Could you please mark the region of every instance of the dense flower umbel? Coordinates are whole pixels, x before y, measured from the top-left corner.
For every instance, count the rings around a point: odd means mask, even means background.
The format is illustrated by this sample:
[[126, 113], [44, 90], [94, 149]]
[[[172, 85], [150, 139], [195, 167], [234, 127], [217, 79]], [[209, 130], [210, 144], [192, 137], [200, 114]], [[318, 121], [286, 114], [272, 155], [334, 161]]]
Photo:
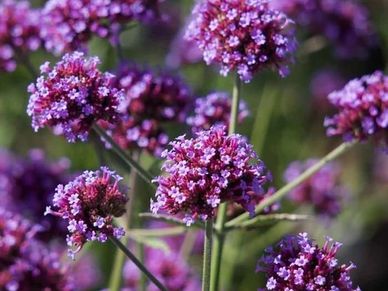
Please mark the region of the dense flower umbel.
[[90, 128], [97, 120], [104, 120], [108, 122], [115, 122], [118, 117], [118, 106], [123, 97], [123, 93], [112, 85], [114, 76], [109, 73], [103, 73], [98, 70], [97, 66], [100, 62], [97, 57], [86, 58], [83, 53], [77, 52], [70, 54], [66, 54], [52, 69], [47, 61], [41, 67], [41, 72], [43, 75], [38, 78], [36, 84], [31, 84], [28, 88], [29, 93], [31, 93], [27, 111], [28, 115], [32, 117], [32, 126], [35, 131], [46, 126], [54, 128], [54, 131], [59, 134], [63, 134], [69, 142], [74, 142], [77, 138], [83, 141], [87, 139]]
[[38, 149], [34, 149], [29, 152], [27, 158], [17, 157], [6, 151], [0, 153], [0, 160], [2, 161], [0, 167], [0, 200], [3, 206], [9, 210], [19, 213], [23, 213], [23, 215], [32, 221], [42, 225], [43, 229], [38, 235], [39, 239], [49, 240], [65, 234], [65, 227], [59, 219], [54, 217], [44, 217], [43, 214], [46, 206], [52, 199], [57, 185], [69, 181], [69, 175], [68, 170], [70, 165], [69, 161], [65, 158], [52, 162], [46, 160], [44, 152]]
[[110, 235], [120, 239], [124, 234], [124, 229], [113, 226], [113, 217], [121, 217], [125, 212], [125, 205], [127, 201], [127, 197], [120, 191], [118, 183], [122, 178], [112, 171], [105, 167], [101, 167], [98, 171], [86, 171], [75, 179], [67, 184], [57, 186], [53, 201], [54, 210], [47, 206], [46, 214], [52, 214], [61, 217], [67, 221], [69, 234], [67, 237], [67, 243], [69, 247], [69, 255], [74, 258], [75, 255], [87, 241], [93, 241], [106, 242]]
[[[290, 199], [298, 203], [312, 204], [317, 214], [327, 217], [335, 217], [341, 212], [341, 203], [344, 199], [347, 192], [344, 187], [340, 186], [340, 168], [338, 164], [334, 163], [329, 163], [322, 168], [310, 178], [305, 181], [292, 190], [289, 194]], [[284, 180], [288, 183], [295, 179], [303, 172], [318, 162], [318, 159], [310, 159], [304, 162], [296, 161], [291, 163], [286, 170], [284, 174]]]
[[327, 128], [327, 135], [332, 136], [341, 135], [345, 141], [364, 141], [372, 137], [386, 149], [388, 146], [388, 77], [378, 71], [372, 74], [364, 76], [359, 79], [355, 79], [351, 81], [341, 90], [331, 93], [328, 97], [329, 101], [340, 111], [332, 117], [325, 119], [325, 125]]
[[367, 10], [358, 0], [344, 0], [340, 1], [324, 0], [276, 0], [271, 3], [276, 8], [283, 11], [290, 16], [300, 25], [306, 28], [310, 33], [315, 34], [322, 35], [333, 43], [337, 55], [344, 58], [353, 57], [361, 57], [365, 55], [368, 49], [376, 42]]
[[[196, 99], [194, 111], [194, 116], [187, 117], [187, 123], [192, 127], [192, 131], [195, 132], [202, 130], [208, 130], [211, 126], [216, 125], [220, 125], [229, 126], [231, 107], [232, 102], [229, 94], [224, 92], [214, 92], [204, 97]], [[245, 102], [241, 101], [239, 104], [239, 109], [238, 122], [242, 123], [247, 116], [249, 115], [249, 111]]]
[[37, 225], [32, 225], [27, 221], [16, 215], [1, 209], [0, 210], [0, 289], [9, 291], [16, 290], [73, 290], [70, 280], [65, 267], [61, 265], [59, 258], [57, 254], [48, 250], [44, 246], [34, 239], [34, 236], [39, 229]]
[[284, 14], [276, 10], [270, 8], [266, 0], [232, 0], [228, 1], [214, 0], [205, 0], [199, 2], [193, 10], [193, 19], [188, 28], [186, 34], [187, 39], [194, 39], [202, 52], [206, 64], [221, 64], [220, 74], [227, 75], [231, 70], [236, 70], [242, 80], [248, 83], [252, 78], [254, 73], [266, 67], [275, 67], [283, 77], [288, 74], [288, 65], [296, 48], [296, 42], [293, 30], [290, 26], [293, 22]]
[[301, 233], [298, 235], [293, 235], [285, 238], [274, 248], [270, 247], [265, 250], [265, 253], [258, 263], [257, 271], [265, 273], [267, 281], [266, 286], [263, 290], [283, 290], [288, 291], [292, 290], [299, 291], [305, 290], [318, 291], [356, 291], [361, 289], [353, 287], [350, 277], [350, 271], [355, 268], [354, 264], [345, 265], [345, 264], [340, 265], [336, 257], [336, 255], [341, 246], [339, 242], [335, 242], [330, 238], [326, 238], [326, 242], [321, 248], [310, 239], [307, 233]]
[[18, 57], [25, 56], [28, 52], [37, 50], [41, 45], [41, 41], [39, 35], [39, 12], [30, 8], [30, 5], [28, 1], [3, 0], [0, 5], [0, 70], [9, 71], [15, 70]]
[[87, 43], [93, 35], [103, 38], [109, 38], [116, 43], [122, 24], [133, 20], [150, 21], [157, 18], [159, 14], [158, 9], [158, 0], [70, 0], [66, 1], [54, 0], [50, 0], [46, 4], [43, 10], [43, 23], [41, 31], [42, 38], [45, 40], [45, 45], [48, 50], [58, 54], [68, 51], [85, 49]]
[[[166, 253], [160, 250], [146, 248], [145, 253], [145, 262], [151, 273], [157, 277], [169, 291], [195, 291], [200, 290], [200, 282], [198, 278], [191, 268], [187, 264], [176, 252]], [[131, 261], [127, 261], [123, 271], [124, 283], [124, 291], [134, 291], [139, 290], [140, 280], [140, 273], [138, 269]], [[147, 291], [154, 291], [159, 290], [152, 284], [147, 286]]]
[[166, 160], [162, 168], [167, 174], [154, 179], [158, 184], [155, 201], [151, 201], [151, 209], [153, 213], [165, 211], [171, 214], [182, 215], [187, 225], [189, 225], [198, 219], [206, 220], [214, 216], [216, 210], [220, 203], [227, 201], [238, 203], [246, 210], [253, 214], [257, 196], [263, 196], [266, 192], [263, 187], [271, 178], [264, 165], [258, 158], [252, 148], [241, 135], [234, 134], [228, 137], [224, 126], [214, 126], [210, 130], [196, 133], [196, 138], [186, 140], [185, 136], [181, 136], [171, 143], [172, 149], [163, 153]]
[[116, 86], [124, 89], [125, 97], [119, 108], [121, 114], [120, 121], [110, 126], [104, 126], [117, 143], [125, 149], [145, 149], [156, 156], [160, 156], [169, 139], [163, 128], [163, 123], [166, 122], [176, 121], [181, 122], [185, 120], [192, 97], [189, 89], [180, 78], [172, 76], [168, 74], [158, 74], [148, 70], [144, 70], [134, 65], [125, 64], [120, 67], [117, 73], [117, 77]]

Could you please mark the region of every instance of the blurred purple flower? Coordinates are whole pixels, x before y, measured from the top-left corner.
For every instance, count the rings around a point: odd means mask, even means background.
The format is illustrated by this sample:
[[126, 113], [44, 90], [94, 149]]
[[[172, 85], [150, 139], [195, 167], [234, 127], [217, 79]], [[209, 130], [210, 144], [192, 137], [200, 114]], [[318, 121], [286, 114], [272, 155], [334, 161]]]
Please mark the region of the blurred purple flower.
[[171, 143], [172, 149], [164, 152], [162, 157], [167, 158], [162, 167], [166, 174], [156, 178], [155, 181], [158, 185], [155, 200], [151, 200], [151, 209], [154, 214], [164, 210], [170, 214], [177, 214], [181, 215], [188, 226], [198, 219], [205, 220], [215, 216], [216, 209], [222, 202], [229, 201], [239, 204], [252, 215], [257, 201], [256, 197], [263, 197], [266, 192], [263, 186], [272, 179], [263, 162], [258, 159], [257, 155], [242, 136], [235, 134], [227, 136], [224, 126], [214, 126], [210, 130], [196, 133], [196, 138], [186, 140], [185, 136], [181, 136]]
[[356, 267], [352, 262], [349, 265], [339, 264], [336, 255], [342, 244], [335, 242], [330, 238], [326, 238], [326, 242], [321, 249], [320, 247], [308, 237], [307, 233], [300, 233], [298, 236], [292, 235], [285, 238], [274, 248], [270, 247], [265, 250], [265, 253], [259, 261], [257, 268], [257, 272], [263, 272], [266, 276], [266, 288], [258, 290], [282, 290], [287, 291], [294, 290], [329, 291], [359, 291], [362, 289], [353, 287], [350, 277], [350, 271]]
[[376, 43], [376, 37], [372, 28], [367, 9], [358, 0], [343, 0], [339, 1], [331, 0], [276, 0], [270, 5], [284, 12], [291, 17], [300, 25], [304, 27], [312, 34], [323, 35], [334, 45], [336, 54], [340, 57], [344, 58], [355, 57], [362, 57], [366, 55], [368, 49]]
[[121, 25], [134, 20], [138, 20], [144, 22], [149, 22], [159, 17], [159, 0], [70, 0], [66, 1], [56, 0], [49, 0], [43, 9], [43, 14], [41, 30], [41, 35], [45, 42], [46, 49], [56, 54], [60, 54], [67, 51], [80, 50], [85, 50], [88, 41], [95, 35], [102, 38], [110, 38], [113, 42], [117, 41], [119, 33], [121, 29]]
[[64, 135], [69, 142], [73, 142], [77, 139], [84, 141], [87, 139], [90, 128], [97, 120], [104, 120], [108, 122], [115, 122], [118, 117], [118, 105], [122, 100], [123, 96], [122, 92], [113, 86], [113, 75], [109, 73], [103, 73], [98, 70], [97, 66], [100, 62], [98, 57], [85, 57], [83, 53], [77, 52], [70, 54], [66, 54], [52, 69], [47, 61], [41, 67], [42, 76], [37, 79], [36, 84], [30, 84], [27, 91], [31, 94], [27, 110], [28, 115], [32, 117], [32, 126], [35, 131], [46, 126], [54, 128], [54, 132]]
[[374, 138], [376, 142], [381, 144], [384, 149], [388, 150], [388, 77], [378, 70], [374, 73], [351, 81], [341, 90], [331, 93], [328, 97], [329, 101], [340, 111], [332, 117], [326, 117], [324, 124], [327, 129], [327, 135], [332, 136], [341, 135], [345, 141], [364, 141], [370, 138]]
[[[159, 279], [169, 291], [195, 291], [200, 290], [200, 282], [197, 276], [184, 260], [178, 254], [173, 252], [169, 253], [164, 253], [163, 251], [149, 248], [145, 248], [145, 263], [148, 267], [151, 273]], [[138, 290], [140, 278], [139, 270], [136, 267], [131, 261], [127, 261], [123, 271], [124, 283], [124, 291], [133, 291]], [[149, 285], [146, 290], [151, 291], [158, 290], [154, 285]]]
[[40, 229], [38, 225], [33, 225], [19, 216], [6, 211], [0, 208], [0, 289], [9, 291], [16, 290], [74, 290], [71, 279], [65, 267], [60, 263], [60, 259], [56, 253], [48, 250], [45, 246], [34, 239], [35, 234]]
[[[190, 125], [193, 133], [203, 130], [208, 130], [211, 126], [216, 125], [223, 125], [227, 127], [229, 126], [231, 107], [232, 101], [229, 94], [224, 92], [214, 92], [204, 97], [196, 99], [195, 102], [194, 115], [187, 118], [186, 122]], [[247, 104], [242, 100], [239, 104], [239, 109], [238, 122], [242, 123], [244, 120], [250, 113], [247, 107]]]
[[101, 283], [103, 277], [101, 272], [94, 257], [89, 253], [84, 253], [77, 261], [72, 263], [69, 267], [68, 273], [71, 275], [72, 281], [76, 287], [77, 290], [95, 290]]
[[98, 171], [86, 171], [72, 181], [65, 185], [61, 184], [57, 186], [53, 201], [54, 211], [49, 205], [46, 210], [46, 214], [51, 214], [62, 218], [67, 221], [69, 234], [66, 239], [69, 248], [68, 252], [70, 257], [74, 258], [75, 254], [79, 252], [83, 246], [88, 241], [92, 241], [107, 242], [109, 235], [120, 239], [125, 233], [124, 228], [113, 226], [113, 217], [121, 217], [125, 212], [125, 205], [127, 201], [127, 197], [120, 191], [118, 183], [122, 178], [112, 171], [105, 167], [101, 167]]
[[280, 76], [288, 75], [288, 65], [292, 60], [292, 56], [297, 47], [292, 27], [293, 21], [281, 12], [270, 8], [266, 0], [233, 0], [229, 1], [213, 0], [198, 1], [193, 12], [193, 18], [187, 29], [185, 37], [189, 40], [195, 40], [203, 55], [204, 61], [209, 65], [218, 63], [221, 67], [220, 74], [225, 76], [231, 71], [235, 70], [243, 81], [248, 82], [253, 78], [253, 74], [267, 67], [278, 69]]
[[341, 74], [337, 71], [329, 69], [325, 69], [319, 71], [313, 75], [310, 85], [310, 91], [312, 95], [313, 99], [313, 103], [317, 111], [326, 111], [330, 108], [330, 104], [328, 100], [327, 101], [327, 96], [332, 92], [340, 89], [346, 84], [345, 80]]
[[[341, 203], [347, 195], [348, 192], [340, 184], [339, 177], [340, 179], [340, 168], [338, 164], [334, 163], [328, 163], [311, 177], [295, 188], [289, 193], [290, 199], [299, 204], [305, 203], [313, 206], [316, 213], [324, 217], [333, 218], [337, 216], [341, 211]], [[292, 181], [309, 168], [318, 162], [318, 159], [310, 159], [304, 162], [296, 161], [291, 163], [286, 170], [284, 174], [284, 179], [286, 183], [290, 183]]]
[[39, 10], [31, 9], [29, 1], [23, 1], [5, 0], [0, 3], [0, 71], [10, 72], [16, 70], [17, 63], [20, 59], [25, 57], [29, 52], [37, 50], [41, 46], [42, 42], [39, 36], [39, 29], [40, 15], [38, 11]]
[[18, 157], [6, 151], [0, 152], [0, 199], [3, 207], [17, 213], [21, 213], [33, 222], [38, 223], [44, 228], [36, 236], [45, 241], [51, 240], [65, 234], [65, 225], [58, 218], [52, 217], [46, 217], [43, 215], [47, 204], [52, 200], [56, 186], [69, 181], [69, 171], [70, 161], [64, 158], [51, 162], [47, 161], [43, 150], [35, 149], [30, 151], [26, 159]]
[[163, 129], [164, 122], [183, 122], [187, 116], [187, 112], [192, 101], [192, 96], [188, 87], [180, 78], [164, 73], [159, 74], [145, 69], [141, 69], [135, 65], [123, 64], [119, 69], [117, 73], [116, 86], [123, 89], [125, 96], [124, 100], [119, 107], [119, 111], [121, 112], [120, 121], [114, 124], [104, 126], [117, 143], [125, 149], [145, 149], [152, 154], [159, 157], [169, 140], [168, 136]]

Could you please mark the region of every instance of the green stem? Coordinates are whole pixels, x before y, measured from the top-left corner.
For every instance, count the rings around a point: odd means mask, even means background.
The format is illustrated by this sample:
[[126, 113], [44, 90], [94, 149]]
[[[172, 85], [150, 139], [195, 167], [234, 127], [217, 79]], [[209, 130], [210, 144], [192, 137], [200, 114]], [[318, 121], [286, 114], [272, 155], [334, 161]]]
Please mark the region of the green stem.
[[110, 240], [128, 257], [139, 269], [139, 270], [143, 272], [147, 278], [159, 288], [159, 290], [166, 291], [168, 291], [166, 287], [145, 267], [136, 257], [125, 245], [121, 243], [121, 241], [113, 237], [110, 237]]
[[[357, 143], [355, 142], [347, 142], [342, 144], [336, 148], [311, 167], [309, 168], [291, 182], [287, 184], [281, 188], [271, 196], [265, 199], [255, 207], [255, 215], [259, 214], [262, 210], [283, 198], [287, 193], [296, 187], [309, 178], [323, 167], [328, 163], [333, 160], [339, 157]], [[237, 217], [227, 223], [227, 227], [231, 227], [250, 218], [248, 213], [245, 213]]]
[[204, 247], [203, 264], [202, 285], [202, 291], [208, 291], [210, 290], [211, 268], [212, 250], [213, 222], [212, 218], [205, 223], [205, 236]]
[[[217, 215], [216, 226], [215, 224], [216, 234], [214, 242], [212, 258], [211, 279], [211, 290], [215, 291], [219, 289], [219, 280], [220, 276], [221, 260], [225, 237], [225, 227], [227, 208], [227, 203], [222, 203], [219, 208]], [[229, 126], [229, 135], [235, 133], [238, 121], [239, 108], [239, 104], [241, 95], [241, 82], [238, 75], [236, 75], [235, 83], [234, 83], [232, 99], [231, 116]]]
[[107, 142], [111, 145], [112, 150], [117, 154], [129, 168], [130, 169], [132, 169], [137, 172], [137, 173], [144, 181], [148, 183], [155, 189], [157, 187], [152, 182], [153, 177], [123, 150], [120, 147], [104, 130], [97, 125], [94, 125], [93, 128], [94, 131]]

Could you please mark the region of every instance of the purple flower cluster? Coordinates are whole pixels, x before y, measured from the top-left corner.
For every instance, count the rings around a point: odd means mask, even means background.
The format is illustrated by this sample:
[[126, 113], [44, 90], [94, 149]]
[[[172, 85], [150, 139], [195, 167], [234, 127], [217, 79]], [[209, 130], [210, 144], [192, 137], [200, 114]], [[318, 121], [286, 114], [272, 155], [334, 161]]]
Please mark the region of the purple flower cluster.
[[369, 18], [367, 9], [358, 0], [344, 0], [340, 1], [326, 0], [276, 0], [271, 4], [276, 8], [281, 10], [293, 18], [300, 25], [306, 28], [310, 33], [315, 34], [322, 35], [330, 41], [334, 45], [337, 55], [344, 58], [353, 57], [353, 56], [360, 57], [365, 56], [368, 48], [374, 45], [376, 41]]
[[329, 101], [340, 111], [332, 117], [327, 117], [324, 123], [327, 128], [327, 135], [330, 136], [342, 135], [345, 141], [364, 141], [373, 136], [376, 141], [386, 148], [388, 144], [388, 77], [378, 70], [374, 73], [351, 81], [341, 90], [331, 93], [328, 97]]
[[151, 209], [153, 213], [164, 211], [170, 214], [177, 214], [181, 215], [188, 226], [198, 219], [205, 220], [214, 217], [216, 209], [223, 202], [228, 201], [238, 203], [246, 210], [253, 214], [255, 206], [257, 202], [256, 197], [262, 197], [266, 192], [263, 186], [272, 179], [263, 162], [259, 160], [252, 148], [242, 136], [235, 134], [227, 136], [224, 126], [214, 126], [208, 131], [197, 132], [195, 138], [187, 139], [183, 136], [178, 137], [175, 141], [171, 142], [172, 149], [164, 151], [162, 157], [167, 158], [162, 167], [166, 174], [154, 179], [158, 184], [155, 200], [151, 200]]
[[29, 1], [5, 0], [1, 2], [0, 9], [0, 71], [10, 72], [15, 70], [17, 64], [18, 58], [22, 58], [29, 52], [37, 50], [41, 46], [42, 42], [39, 36], [39, 13], [37, 10], [31, 9]]
[[[229, 94], [224, 92], [215, 92], [203, 97], [195, 100], [194, 116], [188, 117], [186, 121], [191, 127], [194, 133], [198, 131], [210, 129], [211, 126], [216, 125], [223, 125], [227, 127], [229, 126], [231, 107], [232, 102]], [[249, 111], [245, 102], [241, 101], [239, 104], [239, 109], [238, 122], [242, 123], [247, 116], [249, 115]]]
[[69, 247], [69, 255], [73, 258], [87, 241], [93, 241], [106, 242], [109, 236], [113, 236], [120, 239], [125, 233], [124, 228], [113, 226], [113, 217], [121, 217], [125, 212], [125, 205], [127, 201], [127, 197], [120, 191], [118, 183], [122, 178], [112, 171], [105, 167], [101, 167], [98, 171], [86, 171], [72, 181], [65, 185], [61, 184], [57, 186], [53, 201], [54, 211], [49, 205], [46, 210], [46, 214], [50, 214], [61, 217], [67, 221], [69, 234], [66, 239]]
[[39, 232], [39, 227], [31, 224], [27, 221], [18, 216], [4, 210], [0, 208], [0, 289], [9, 291], [16, 290], [74, 290], [69, 276], [65, 267], [61, 265], [58, 255], [50, 251], [33, 238], [38, 230]]
[[45, 42], [46, 49], [55, 53], [60, 54], [66, 51], [79, 50], [85, 49], [87, 42], [95, 35], [102, 38], [109, 38], [114, 42], [117, 40], [122, 24], [135, 20], [145, 21], [147, 22], [157, 18], [159, 14], [158, 9], [159, 0], [71, 0], [67, 1], [55, 0], [49, 0], [43, 9], [42, 15], [43, 23], [41, 30], [41, 35]]
[[[291, 200], [292, 200], [299, 204], [305, 203], [313, 205], [315, 212], [324, 217], [332, 218], [338, 215], [341, 210], [341, 203], [346, 195], [347, 191], [339, 184], [340, 169], [339, 165], [335, 163], [329, 163], [322, 168], [311, 177], [296, 187], [289, 193]], [[296, 161], [291, 163], [286, 170], [284, 174], [284, 180], [288, 183], [292, 181], [309, 168], [319, 161], [316, 159], [310, 159], [304, 162]]]
[[[178, 254], [174, 252], [168, 253], [156, 249], [146, 248], [145, 255], [145, 263], [148, 267], [151, 273], [154, 274], [169, 291], [193, 291], [200, 290], [200, 282], [196, 275], [193, 271]], [[124, 283], [124, 291], [133, 291], [138, 290], [140, 281], [140, 273], [138, 269], [131, 261], [127, 261], [123, 271]], [[159, 290], [152, 284], [147, 287], [146, 291], [154, 291]]]
[[32, 126], [35, 131], [46, 126], [54, 128], [54, 132], [64, 135], [69, 142], [73, 142], [77, 139], [86, 140], [91, 127], [97, 120], [104, 120], [108, 122], [113, 122], [117, 120], [118, 116], [118, 106], [123, 97], [122, 92], [113, 86], [113, 75], [109, 73], [103, 73], [98, 70], [97, 66], [100, 62], [97, 57], [86, 58], [83, 53], [77, 52], [70, 54], [66, 54], [52, 69], [47, 61], [41, 67], [41, 73], [44, 74], [37, 79], [36, 84], [32, 84], [27, 88], [31, 94], [27, 110], [28, 115], [32, 117]]
[[359, 291], [361, 288], [354, 288], [350, 278], [350, 271], [355, 268], [354, 264], [344, 265], [346, 264], [339, 265], [336, 255], [341, 245], [328, 237], [322, 249], [310, 239], [306, 233], [301, 233], [298, 235], [289, 236], [284, 239], [274, 248], [271, 247], [266, 249], [264, 254], [258, 263], [257, 272], [263, 272], [266, 276], [266, 288], [258, 290], [282, 290], [286, 291], [297, 290], [332, 291]]
[[167, 144], [169, 139], [162, 126], [166, 122], [181, 122], [185, 120], [192, 97], [189, 89], [186, 85], [180, 78], [166, 74], [158, 74], [149, 70], [140, 69], [138, 66], [126, 64], [121, 66], [117, 73], [116, 86], [124, 89], [125, 97], [119, 108], [121, 115], [120, 121], [110, 126], [104, 126], [108, 129], [107, 132], [125, 149], [145, 149], [156, 156], [159, 156]]
[[288, 63], [292, 60], [292, 55], [296, 48], [296, 42], [292, 27], [293, 21], [281, 12], [270, 8], [267, 0], [232, 0], [228, 1], [214, 0], [205, 0], [199, 2], [194, 9], [192, 21], [188, 27], [186, 34], [187, 40], [195, 40], [207, 64], [217, 64], [221, 65], [220, 74], [227, 75], [230, 71], [235, 70], [243, 81], [248, 82], [253, 78], [253, 74], [267, 67], [276, 68], [282, 77], [288, 74]]
[[6, 151], [0, 153], [0, 158], [1, 162], [0, 169], [0, 198], [2, 206], [17, 213], [23, 213], [23, 215], [32, 221], [40, 224], [44, 229], [36, 236], [46, 241], [65, 234], [65, 228], [59, 219], [52, 217], [43, 217], [46, 205], [52, 200], [57, 184], [66, 183], [69, 179], [69, 174], [68, 172], [70, 164], [68, 160], [64, 158], [53, 162], [47, 161], [43, 150], [35, 149], [29, 152], [27, 158], [19, 158]]

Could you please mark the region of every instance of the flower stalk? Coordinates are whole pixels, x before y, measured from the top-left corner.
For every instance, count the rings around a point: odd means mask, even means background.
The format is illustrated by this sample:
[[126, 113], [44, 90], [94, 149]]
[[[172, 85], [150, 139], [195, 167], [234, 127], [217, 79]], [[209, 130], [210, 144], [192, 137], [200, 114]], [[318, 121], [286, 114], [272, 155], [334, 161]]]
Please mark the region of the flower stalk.
[[213, 219], [211, 219], [205, 222], [205, 234], [204, 249], [203, 264], [202, 285], [202, 291], [208, 291], [210, 290], [211, 268], [212, 250], [213, 230]]
[[[263, 200], [255, 209], [255, 215], [259, 214], [264, 209], [269, 206], [283, 198], [288, 192], [292, 190], [303, 182], [309, 178], [327, 164], [340, 156], [346, 152], [358, 142], [345, 142], [336, 148], [312, 166], [305, 171], [299, 176], [291, 182], [282, 187], [271, 196]], [[244, 221], [249, 219], [249, 213], [245, 213], [226, 223], [227, 227], [232, 227]]]
[[[215, 291], [219, 289], [219, 280], [220, 274], [221, 260], [223, 248], [225, 237], [225, 227], [227, 208], [227, 203], [222, 203], [219, 208], [217, 215], [217, 218], [215, 226], [216, 234], [214, 241], [213, 252], [212, 256], [211, 279], [211, 289], [209, 290]], [[232, 99], [231, 116], [229, 126], [229, 135], [235, 133], [238, 120], [239, 105], [241, 96], [241, 83], [240, 79], [238, 75], [236, 75], [235, 81], [233, 89]]]

